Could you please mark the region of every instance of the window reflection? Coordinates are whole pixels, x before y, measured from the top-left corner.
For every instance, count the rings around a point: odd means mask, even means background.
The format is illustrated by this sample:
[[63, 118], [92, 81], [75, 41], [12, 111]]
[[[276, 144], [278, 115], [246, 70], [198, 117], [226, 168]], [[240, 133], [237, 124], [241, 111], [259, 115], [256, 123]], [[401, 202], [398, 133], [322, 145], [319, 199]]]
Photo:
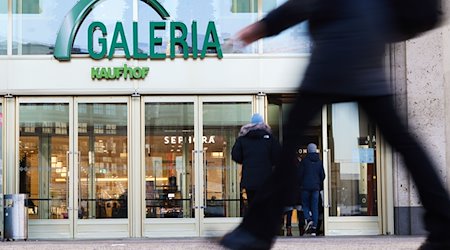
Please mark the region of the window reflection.
[[[303, 22], [284, 31], [278, 35], [273, 37], [265, 38], [263, 41], [263, 53], [309, 53], [311, 50], [312, 44], [308, 34], [308, 27], [307, 22]], [[263, 10], [265, 16], [271, 9], [281, 5], [288, 0], [263, 0], [263, 6], [266, 6]]]
[[75, 4], [77, 0], [56, 1], [50, 0], [13, 0], [13, 55], [48, 54], [52, 54], [54, 46], [56, 40], [56, 36], [64, 17]]
[[[78, 183], [79, 195], [79, 208], [78, 215], [80, 219], [124, 218], [128, 218], [128, 148], [127, 125], [127, 104], [94, 104], [79, 104], [81, 112], [78, 113], [78, 133], [79, 179]], [[117, 113], [110, 113], [114, 110]]]
[[205, 180], [205, 186], [204, 195], [206, 199], [206, 205], [204, 211], [205, 217], [242, 217], [245, 210], [244, 198], [241, 192], [240, 185], [241, 167], [231, 159], [231, 151], [241, 127], [243, 125], [248, 123], [251, 116], [251, 102], [242, 103], [218, 102], [216, 103], [203, 103], [203, 148], [204, 160], [203, 165]]
[[7, 28], [8, 18], [8, 14], [7, 16], [8, 10], [8, 2], [6, 1], [0, 1], [0, 55], [6, 55], [7, 53], [7, 34], [8, 26]]
[[[247, 4], [236, 4], [236, 1], [210, 0], [175, 0], [171, 1], [165, 0], [161, 0], [160, 2], [170, 14], [171, 20], [183, 22], [188, 26], [188, 38], [191, 37], [191, 24], [193, 20], [197, 21], [198, 50], [201, 51], [203, 47], [203, 43], [207, 26], [209, 21], [214, 21], [217, 29], [220, 43], [224, 53], [257, 53], [257, 48], [256, 44], [251, 45], [244, 48], [228, 48], [223, 44], [234, 35], [239, 30], [257, 20], [257, 12], [253, 12], [248, 10], [257, 10], [257, 1], [247, 2]], [[146, 4], [139, 2], [139, 24], [143, 27], [139, 29], [139, 49], [144, 52], [148, 53], [149, 49], [149, 40], [148, 42], [149, 33], [148, 28], [143, 29], [147, 23], [151, 21], [160, 21], [160, 17], [149, 7]], [[163, 54], [168, 48], [167, 44], [169, 40], [169, 31], [156, 31], [156, 36], [163, 38], [163, 45], [156, 47], [156, 51]], [[188, 46], [192, 46], [191, 39], [187, 39]], [[215, 51], [209, 51], [206, 53], [215, 53]]]
[[194, 200], [194, 174], [193, 170], [194, 138], [194, 107], [193, 103], [147, 103], [145, 107], [145, 164], [146, 202], [145, 209], [147, 218], [194, 218], [195, 214], [193, 210]]
[[[257, 12], [262, 9], [264, 15], [277, 6], [281, 5], [285, 0], [263, 0], [261, 9], [258, 5], [259, 0], [160, 0], [160, 2], [169, 13], [172, 21], [184, 22], [188, 28], [188, 38], [191, 37], [191, 25], [193, 21], [197, 22], [198, 51], [202, 50], [208, 23], [210, 21], [214, 21], [217, 29], [220, 44], [224, 53], [257, 53], [258, 49], [257, 43], [243, 48], [239, 46], [225, 46], [226, 42], [242, 28], [256, 21], [261, 13]], [[57, 34], [66, 15], [78, 1], [74, 0], [61, 1], [43, 0], [12, 0], [13, 24], [13, 55], [52, 54]], [[132, 33], [133, 11], [133, 0], [105, 0], [99, 2], [88, 15], [77, 33], [72, 50], [72, 54], [87, 54], [87, 31], [89, 24], [95, 21], [100, 21], [106, 25], [109, 37], [108, 42], [108, 47], [111, 42], [116, 22], [122, 21], [130, 52], [133, 51]], [[306, 32], [307, 28], [306, 23], [287, 30], [277, 37], [264, 39], [263, 53], [309, 53], [311, 46], [310, 41]], [[149, 33], [148, 22], [161, 20], [154, 10], [142, 1], [138, 1], [139, 34], [138, 49], [141, 53], [149, 53]], [[7, 16], [7, 1], [0, 1], [0, 54], [6, 54]], [[164, 31], [156, 31], [156, 37], [163, 37], [163, 44], [157, 47], [155, 52], [162, 53], [167, 52], [167, 44], [169, 40], [169, 28]], [[99, 52], [101, 48], [98, 42], [95, 42], [100, 36], [100, 32], [95, 32], [94, 36], [94, 51]], [[115, 55], [125, 54], [119, 48]], [[192, 39], [187, 39], [188, 46], [192, 46]], [[207, 53], [215, 53], [215, 51], [207, 51]]]
[[69, 139], [69, 117], [68, 104], [20, 104], [19, 122], [20, 124], [19, 129], [20, 133], [19, 142], [19, 192], [30, 195], [27, 203], [30, 219], [68, 219], [68, 177], [69, 167], [68, 163]]
[[331, 115], [330, 133], [331, 163], [329, 177], [331, 203], [330, 216], [374, 216], [378, 215], [377, 192], [376, 139], [376, 127], [360, 109], [357, 103], [340, 103], [329, 106], [328, 109]]
[[[133, 0], [106, 0], [99, 2], [88, 15], [79, 30], [75, 39], [72, 53], [79, 54], [88, 54], [88, 36], [87, 34], [89, 25], [95, 21], [101, 22], [106, 25], [108, 35], [107, 40], [108, 48], [110, 48], [112, 41], [116, 23], [118, 22], [122, 22], [130, 54], [133, 50], [132, 33], [133, 11]], [[93, 49], [97, 53], [103, 49], [97, 41], [102, 36], [100, 31], [95, 31], [93, 38]], [[115, 51], [115, 55], [123, 55], [124, 53], [123, 49], [117, 48]]]

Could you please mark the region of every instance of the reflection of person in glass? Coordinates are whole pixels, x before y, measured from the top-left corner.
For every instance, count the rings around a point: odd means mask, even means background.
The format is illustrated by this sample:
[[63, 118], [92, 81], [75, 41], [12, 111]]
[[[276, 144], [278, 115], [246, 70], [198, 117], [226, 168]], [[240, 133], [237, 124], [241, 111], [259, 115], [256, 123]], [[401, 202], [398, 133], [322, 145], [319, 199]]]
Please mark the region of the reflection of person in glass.
[[242, 165], [241, 188], [245, 190], [249, 207], [252, 203], [255, 195], [262, 185], [268, 178], [272, 172], [280, 151], [280, 146], [278, 140], [273, 137], [270, 127], [263, 121], [263, 117], [259, 114], [255, 113], [251, 119], [251, 123], [242, 126], [237, 139], [232, 149], [232, 159]]
[[386, 4], [390, 1], [368, 0], [340, 0], [332, 1], [310, 0], [289, 0], [260, 20], [246, 27], [237, 34], [235, 39], [249, 44], [261, 38], [275, 35], [296, 24], [308, 20], [309, 24], [309, 32], [313, 41], [312, 52], [306, 72], [302, 72], [303, 78], [298, 90], [298, 94], [283, 126], [283, 147], [279, 165], [255, 198], [239, 227], [222, 238], [221, 244], [232, 249], [270, 249], [280, 226], [280, 217], [289, 198], [286, 191], [294, 188], [295, 183], [294, 172], [295, 166], [291, 161], [295, 156], [296, 147], [310, 121], [322, 110], [324, 105], [340, 102], [356, 101], [366, 113], [377, 125], [384, 137], [401, 155], [415, 183], [425, 210], [424, 217], [425, 226], [429, 234], [421, 249], [450, 249], [450, 201], [448, 193], [436, 171], [436, 166], [420, 145], [418, 141], [408, 130], [401, 117], [396, 111], [390, 87], [385, 75], [385, 46], [391, 37], [397, 35], [392, 33], [392, 11]]

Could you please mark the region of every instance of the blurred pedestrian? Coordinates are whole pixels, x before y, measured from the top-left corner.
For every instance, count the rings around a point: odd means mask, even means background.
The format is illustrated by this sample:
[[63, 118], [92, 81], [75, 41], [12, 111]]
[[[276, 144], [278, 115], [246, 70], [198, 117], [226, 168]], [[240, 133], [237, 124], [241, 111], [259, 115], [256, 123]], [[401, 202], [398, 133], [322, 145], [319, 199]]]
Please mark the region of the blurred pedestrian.
[[239, 226], [221, 239], [221, 244], [231, 249], [270, 249], [280, 226], [280, 218], [289, 197], [287, 190], [292, 190], [295, 185], [294, 171], [295, 167], [291, 160], [295, 157], [296, 145], [306, 127], [323, 106], [331, 103], [357, 101], [369, 117], [377, 123], [379, 129], [386, 139], [403, 157], [405, 163], [415, 183], [425, 210], [424, 221], [429, 234], [421, 249], [450, 249], [450, 201], [447, 191], [437, 173], [434, 164], [422, 148], [416, 138], [411, 135], [395, 108], [392, 95], [384, 73], [385, 46], [392, 33], [392, 13], [387, 1], [373, 0], [291, 0], [272, 11], [264, 18], [238, 32], [235, 39], [245, 44], [249, 44], [261, 38], [275, 35], [292, 26], [305, 20], [309, 20], [309, 30], [313, 43], [310, 61], [300, 85], [298, 95], [283, 127], [283, 146], [279, 165], [254, 199], [252, 206]]

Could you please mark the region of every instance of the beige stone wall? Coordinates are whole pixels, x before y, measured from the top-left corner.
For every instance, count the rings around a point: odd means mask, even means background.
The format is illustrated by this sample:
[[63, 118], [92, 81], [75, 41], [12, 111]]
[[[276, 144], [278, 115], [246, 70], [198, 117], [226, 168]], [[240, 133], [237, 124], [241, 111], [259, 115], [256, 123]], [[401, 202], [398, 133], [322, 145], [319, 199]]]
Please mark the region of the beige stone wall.
[[[424, 149], [431, 154], [442, 180], [450, 186], [448, 175], [450, 163], [450, 143], [450, 137], [446, 131], [450, 131], [450, 29], [450, 25], [446, 24], [444, 26], [405, 43], [393, 45], [390, 53], [392, 74], [396, 81], [393, 88], [396, 93], [396, 103], [398, 108], [404, 115], [410, 129], [422, 141]], [[394, 159], [394, 207], [417, 207], [421, 206], [414, 184], [406, 171], [400, 158], [396, 155]]]

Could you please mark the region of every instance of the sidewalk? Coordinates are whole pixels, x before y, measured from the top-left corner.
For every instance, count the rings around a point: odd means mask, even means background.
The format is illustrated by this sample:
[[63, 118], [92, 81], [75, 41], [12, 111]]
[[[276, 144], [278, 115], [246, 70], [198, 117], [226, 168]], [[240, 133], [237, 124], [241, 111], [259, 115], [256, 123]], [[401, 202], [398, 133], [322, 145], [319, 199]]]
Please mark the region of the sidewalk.
[[[216, 244], [217, 239], [209, 238], [176, 238], [158, 239], [140, 238], [138, 239], [95, 240], [29, 240], [25, 241], [21, 240], [0, 242], [0, 249], [37, 249], [42, 250], [55, 249], [69, 250], [74, 249], [99, 250], [101, 249], [108, 250], [148, 249], [161, 250], [225, 250]], [[299, 249], [316, 250], [383, 250], [412, 250], [417, 249], [424, 240], [424, 237], [412, 236], [343, 236], [335, 237], [330, 236], [326, 237], [282, 237], [278, 238], [273, 248], [275, 250], [295, 250]]]

